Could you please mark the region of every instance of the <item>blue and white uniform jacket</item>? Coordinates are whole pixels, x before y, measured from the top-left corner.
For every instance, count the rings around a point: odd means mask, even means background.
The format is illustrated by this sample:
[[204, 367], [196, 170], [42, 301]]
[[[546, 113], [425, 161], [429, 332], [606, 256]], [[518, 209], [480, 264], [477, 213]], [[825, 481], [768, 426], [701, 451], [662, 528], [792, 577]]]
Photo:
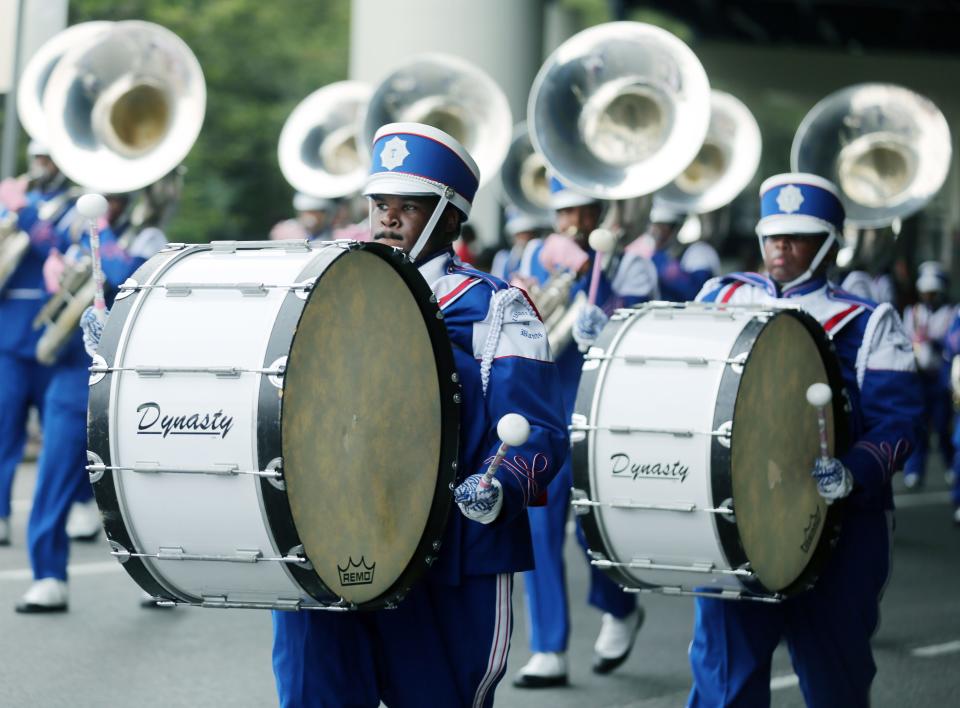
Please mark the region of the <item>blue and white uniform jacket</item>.
[[[30, 247], [0, 292], [0, 320], [4, 324], [0, 329], [0, 352], [32, 361], [41, 332], [33, 328], [32, 323], [48, 298], [44, 283], [42, 269], [50, 250], [56, 243], [54, 224], [70, 207], [72, 200], [67, 201], [50, 216], [50, 220], [42, 220], [39, 215], [44, 205], [66, 195], [67, 186], [46, 192], [31, 190], [26, 194], [27, 204], [18, 211], [18, 228], [30, 236]], [[8, 212], [0, 205], [0, 218]]]
[[906, 308], [904, 312], [904, 328], [913, 345], [920, 373], [926, 377], [937, 379], [944, 385], [949, 381], [944, 350], [946, 336], [958, 310], [952, 305], [943, 305], [934, 310], [924, 303], [917, 303]]
[[418, 268], [436, 296], [450, 338], [463, 395], [457, 484], [470, 475], [484, 472], [500, 445], [495, 426], [506, 413], [519, 413], [529, 420], [531, 432], [526, 444], [510, 449], [496, 476], [502, 486], [504, 502], [499, 518], [487, 526], [467, 519], [456, 508], [451, 515], [440, 557], [434, 569], [435, 576], [454, 584], [463, 575], [494, 574], [523, 571], [533, 568], [532, 548], [526, 507], [542, 499], [548, 485], [568, 455], [569, 439], [562, 413], [557, 369], [551, 360], [546, 333], [535, 309], [521, 290], [509, 287], [502, 281], [461, 264], [449, 249], [433, 255]]
[[853, 408], [851, 416], [852, 446], [839, 458], [853, 475], [856, 484], [849, 500], [854, 509], [893, 509], [891, 479], [910, 453], [918, 432], [916, 426], [923, 418], [922, 397], [911, 344], [896, 312], [890, 304], [879, 304], [859, 298], [837, 288], [823, 278], [809, 280], [784, 292], [769, 278], [753, 273], [735, 273], [708, 281], [697, 297], [698, 301], [737, 304], [765, 304], [803, 309], [819, 321], [836, 348], [846, 389]]

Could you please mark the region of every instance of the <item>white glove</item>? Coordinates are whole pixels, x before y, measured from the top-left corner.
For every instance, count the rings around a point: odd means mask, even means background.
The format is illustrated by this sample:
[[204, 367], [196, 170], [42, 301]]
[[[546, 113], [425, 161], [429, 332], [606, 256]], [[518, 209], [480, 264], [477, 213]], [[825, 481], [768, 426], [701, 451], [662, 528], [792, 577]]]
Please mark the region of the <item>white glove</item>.
[[586, 352], [595, 341], [610, 318], [597, 305], [586, 305], [578, 315], [573, 327], [572, 336], [581, 352]]
[[820, 458], [816, 460], [811, 474], [816, 481], [819, 494], [830, 504], [837, 499], [845, 497], [853, 490], [853, 477], [849, 470], [836, 458]]
[[94, 307], [90, 306], [85, 309], [80, 320], [80, 326], [83, 333], [83, 341], [85, 350], [91, 357], [95, 356], [102, 334], [104, 325], [109, 312], [97, 310]]
[[503, 505], [502, 486], [496, 478], [491, 479], [490, 485], [482, 489], [478, 486], [484, 475], [480, 474], [473, 474], [463, 481], [454, 491], [454, 498], [464, 515], [469, 519], [484, 524], [489, 524], [497, 518]]

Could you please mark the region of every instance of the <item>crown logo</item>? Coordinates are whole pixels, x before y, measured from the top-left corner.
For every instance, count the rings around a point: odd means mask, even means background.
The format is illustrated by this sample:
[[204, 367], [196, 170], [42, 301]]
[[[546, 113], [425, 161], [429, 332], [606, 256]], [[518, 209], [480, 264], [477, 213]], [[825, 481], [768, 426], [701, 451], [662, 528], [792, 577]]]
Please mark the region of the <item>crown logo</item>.
[[341, 566], [337, 563], [337, 568], [341, 586], [363, 585], [372, 583], [374, 578], [375, 569], [376, 563], [368, 565], [363, 555], [359, 562], [355, 562], [351, 556], [345, 566]]

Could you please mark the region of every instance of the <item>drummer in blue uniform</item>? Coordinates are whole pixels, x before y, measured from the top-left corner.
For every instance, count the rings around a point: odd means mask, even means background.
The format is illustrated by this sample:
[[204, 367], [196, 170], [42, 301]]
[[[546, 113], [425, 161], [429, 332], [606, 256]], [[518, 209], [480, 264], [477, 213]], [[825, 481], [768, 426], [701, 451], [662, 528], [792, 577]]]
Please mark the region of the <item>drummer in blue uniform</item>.
[[[273, 664], [281, 706], [411, 706], [489, 706], [506, 667], [512, 624], [511, 609], [512, 573], [532, 568], [533, 561], [526, 507], [543, 492], [569, 453], [555, 365], [551, 362], [543, 326], [523, 292], [457, 261], [451, 247], [469, 213], [479, 182], [479, 170], [470, 155], [454, 138], [430, 126], [412, 123], [384, 125], [377, 131], [372, 149], [373, 165], [363, 193], [370, 197], [374, 240], [407, 252], [434, 293], [452, 344], [462, 392], [459, 472], [454, 498], [460, 508], [451, 513], [438, 561], [397, 608], [364, 613], [322, 612], [274, 612]], [[485, 489], [478, 482], [498, 446], [496, 422], [509, 411], [527, 417], [532, 431], [526, 443], [510, 449], [510, 462], [500, 467], [492, 487]], [[403, 374], [405, 352], [397, 351], [397, 374]], [[408, 504], [410, 500], [397, 498], [395, 504]]]
[[42, 272], [43, 264], [55, 240], [49, 220], [56, 221], [68, 210], [74, 198], [69, 194], [69, 183], [50, 158], [48, 150], [35, 139], [28, 144], [29, 168], [27, 190], [22, 203], [12, 212], [0, 203], [0, 220], [17, 219], [17, 229], [29, 235], [29, 246], [4, 283], [0, 283], [0, 377], [0, 545], [10, 544], [11, 491], [15, 470], [22, 456], [26, 439], [26, 426], [29, 407], [36, 407], [42, 415], [43, 399], [51, 370], [35, 361], [35, 350], [39, 335], [31, 324], [47, 299]]
[[772, 176], [761, 185], [761, 217], [756, 229], [768, 274], [736, 273], [707, 282], [697, 299], [705, 302], [799, 306], [819, 321], [836, 348], [845, 385], [851, 404], [852, 446], [839, 458], [817, 459], [810, 467], [820, 493], [829, 503], [846, 497], [845, 514], [839, 540], [813, 589], [777, 604], [697, 597], [694, 635], [689, 652], [694, 679], [688, 706], [769, 706], [772, 655], [781, 639], [785, 637], [808, 706], [869, 706], [870, 686], [876, 671], [869, 642], [878, 624], [879, 601], [888, 578], [893, 506], [891, 479], [913, 447], [922, 408], [912, 348], [893, 306], [866, 301], [836, 288], [824, 277], [843, 230], [844, 211], [834, 184], [816, 175], [795, 173]]
[[[34, 581], [15, 608], [19, 613], [65, 612], [68, 608], [67, 566], [69, 545], [66, 529], [67, 516], [72, 502], [92, 498], [87, 470], [86, 420], [90, 355], [85, 349], [83, 331], [78, 327], [64, 344], [50, 370], [50, 381], [45, 394], [42, 422], [44, 436], [28, 529], [28, 546]], [[141, 228], [121, 245], [121, 239], [127, 230], [133, 203], [129, 194], [108, 197], [109, 209], [100, 235], [102, 263], [108, 297], [147, 259], [166, 242], [162, 234], [156, 227]], [[91, 252], [86, 221], [75, 214], [75, 208], [53, 226], [56, 242], [47, 259], [53, 263], [75, 261]]]
[[[532, 656], [514, 678], [514, 685], [523, 688], [542, 688], [567, 685], [569, 669], [566, 654], [570, 633], [570, 615], [563, 556], [572, 480], [569, 460], [550, 485], [546, 506], [531, 508], [529, 514], [533, 532], [536, 569], [525, 574], [525, 584]], [[583, 361], [582, 347], [598, 335], [613, 308], [652, 299], [656, 293], [656, 273], [649, 260], [636, 254], [612, 255], [611, 262], [601, 272], [595, 303], [586, 305], [578, 316], [572, 332], [573, 340], [561, 351], [555, 352], [563, 389], [564, 420], [569, 422], [575, 403]], [[577, 275], [570, 295], [570, 302], [590, 288], [593, 258], [604, 256], [593, 252], [588, 243], [589, 235], [599, 226], [603, 208], [599, 200], [576, 191], [554, 176], [550, 179], [551, 203], [556, 211], [556, 233], [548, 237], [540, 251], [539, 268], [533, 271], [542, 284], [555, 272], [566, 270]], [[601, 675], [611, 672], [627, 660], [644, 617], [643, 608], [638, 606], [635, 595], [626, 593], [598, 569], [590, 566], [589, 604], [601, 611], [601, 629], [594, 646], [593, 671]], [[577, 537], [582, 547], [587, 548], [582, 530], [577, 526]]]

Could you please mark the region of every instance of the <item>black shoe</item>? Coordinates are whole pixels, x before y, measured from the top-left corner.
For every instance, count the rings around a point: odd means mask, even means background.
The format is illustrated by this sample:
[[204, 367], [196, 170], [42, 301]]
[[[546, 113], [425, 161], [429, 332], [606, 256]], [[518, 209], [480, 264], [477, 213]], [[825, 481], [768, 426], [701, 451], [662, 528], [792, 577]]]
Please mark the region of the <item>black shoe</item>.
[[[594, 673], [604, 675], [613, 671], [624, 663], [629, 656], [636, 639], [638, 633], [643, 624], [645, 617], [645, 613], [643, 607], [638, 605], [636, 611], [635, 617], [633, 618], [634, 624], [626, 650], [618, 656], [614, 657], [605, 657], [595, 652], [592, 669]], [[601, 631], [601, 637], [608, 628], [605, 626]], [[604, 615], [605, 625], [606, 625], [608, 615]], [[600, 642], [600, 636], [597, 641]], [[611, 616], [611, 620], [615, 621]]]
[[541, 676], [526, 674], [518, 674], [513, 681], [513, 686], [519, 688], [547, 688], [568, 686], [568, 677], [566, 674], [553, 676]]

